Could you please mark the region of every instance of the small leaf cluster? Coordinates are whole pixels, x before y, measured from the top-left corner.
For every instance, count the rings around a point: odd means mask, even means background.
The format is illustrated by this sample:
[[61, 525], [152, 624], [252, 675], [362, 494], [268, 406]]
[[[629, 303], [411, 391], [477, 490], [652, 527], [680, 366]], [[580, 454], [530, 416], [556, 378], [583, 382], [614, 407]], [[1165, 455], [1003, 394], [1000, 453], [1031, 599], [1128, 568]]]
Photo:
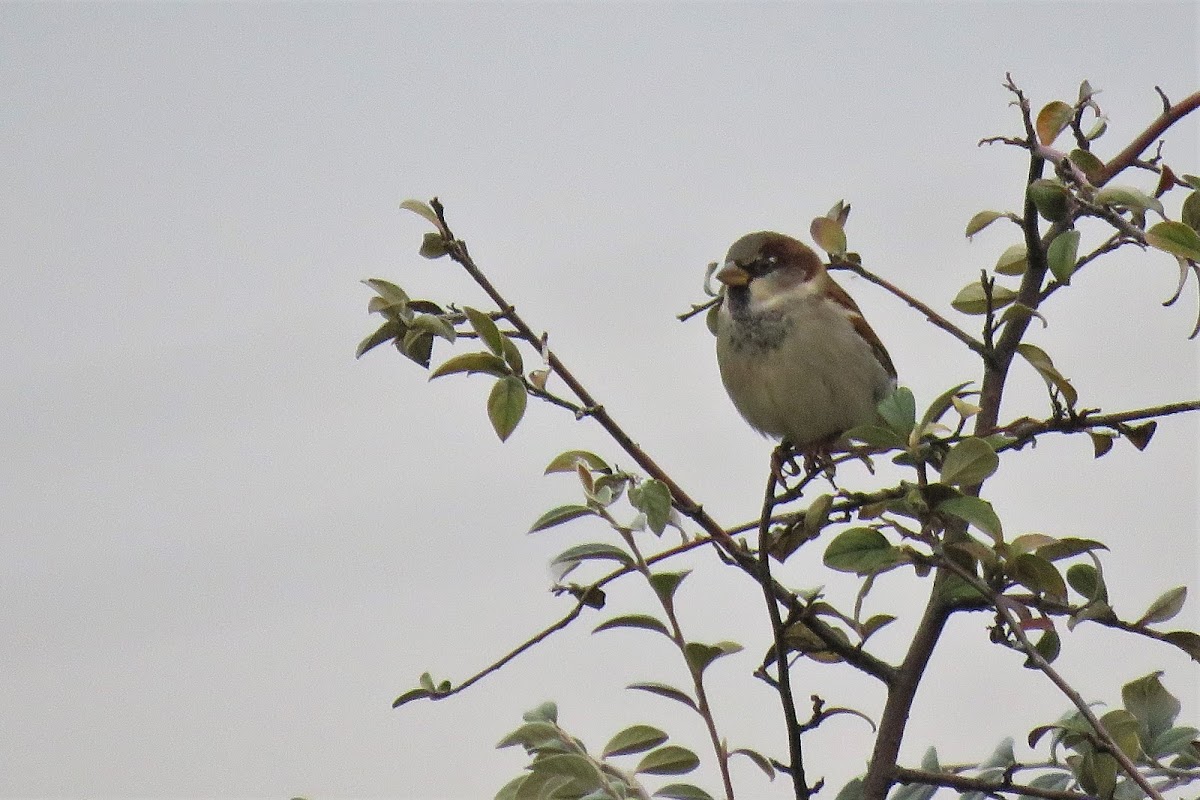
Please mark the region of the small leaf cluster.
[[[637, 775], [678, 775], [693, 771], [699, 764], [699, 758], [687, 748], [667, 743], [669, 738], [665, 732], [652, 726], [641, 724], [628, 727], [612, 737], [599, 756], [591, 755], [583, 743], [558, 725], [556, 704], [548, 701], [523, 715], [524, 724], [503, 738], [496, 747], [503, 748], [521, 745], [532, 759], [524, 772], [508, 782], [496, 795], [496, 800], [625, 800], [630, 797], [645, 800], [650, 796], [637, 779]], [[683, 800], [713, 800], [707, 792], [691, 784], [676, 783], [662, 786], [653, 796]], [[613, 758], [643, 754], [631, 768], [623, 769], [612, 763]]]
[[[1092, 146], [1107, 131], [1107, 120], [1095, 99], [1096, 91], [1084, 80], [1074, 103], [1056, 100], [1046, 104], [1030, 122], [1031, 134], [1027, 139], [993, 138], [983, 142], [999, 141], [1025, 148], [1054, 167], [1054, 176], [1034, 178], [1026, 188], [1026, 208], [1053, 225], [1031, 260], [1025, 239], [1006, 248], [988, 274], [962, 288], [951, 304], [962, 313], [989, 316], [987, 338], [1001, 325], [1017, 316], [1037, 315], [1036, 307], [1041, 298], [1070, 283], [1075, 273], [1099, 255], [1129, 244], [1156, 249], [1176, 257], [1180, 272], [1180, 286], [1165, 305], [1175, 302], [1189, 273], [1200, 278], [1200, 176], [1177, 174], [1157, 156], [1140, 164], [1159, 177], [1153, 189], [1108, 182], [1114, 175]], [[1019, 290], [1003, 285], [1000, 278], [1024, 276], [1032, 262], [1043, 266], [1054, 279], [1037, 298], [1019, 300]], [[966, 225], [965, 234], [970, 239], [998, 220], [1007, 219], [1026, 229], [1032, 222], [1021, 213], [987, 210], [974, 214]], [[1104, 221], [1114, 232], [1091, 252], [1080, 253], [1081, 233], [1075, 226], [1085, 216]], [[1176, 220], [1170, 218], [1161, 198], [1178, 187], [1186, 191]], [[1053, 145], [1068, 131], [1073, 135], [1074, 147], [1064, 153]], [[993, 315], [1002, 308], [1005, 313], [996, 321]], [[1200, 318], [1191, 336], [1200, 333]], [[1149, 226], [1150, 214], [1160, 219]], [[1085, 132], [1084, 119], [1092, 120]]]
[[[1200, 780], [1200, 731], [1193, 727], [1175, 725], [1182, 704], [1161, 683], [1162, 672], [1154, 672], [1122, 686], [1123, 707], [1111, 710], [1099, 717], [1101, 724], [1127, 757], [1150, 775], [1168, 777], [1168, 783], [1161, 790]], [[1049, 734], [1051, 762], [1057, 768], [1040, 776], [1031, 783], [1044, 788], [1065, 790], [1075, 789], [1105, 800], [1138, 800], [1146, 796], [1142, 788], [1121, 772], [1116, 758], [1099, 743], [1090, 724], [1075, 710], [1054, 723], [1040, 726], [1028, 733], [1028, 744], [1032, 749]], [[1067, 750], [1065, 757], [1059, 758], [1059, 748]]]
[[503, 441], [511, 435], [525, 413], [529, 389], [544, 391], [549, 372], [544, 368], [523, 376], [524, 362], [520, 349], [512, 336], [500, 330], [492, 315], [470, 307], [445, 309], [433, 301], [412, 299], [398, 286], [381, 278], [363, 281], [378, 293], [368, 303], [369, 312], [382, 314], [386, 321], [359, 345], [356, 353], [360, 357], [371, 349], [390, 341], [404, 355], [425, 368], [429, 368], [434, 337], [440, 338], [453, 345], [463, 335], [480, 341], [486, 349], [451, 356], [431, 372], [430, 379], [456, 374], [485, 374], [496, 378], [486, 404], [488, 417], [498, 437]]

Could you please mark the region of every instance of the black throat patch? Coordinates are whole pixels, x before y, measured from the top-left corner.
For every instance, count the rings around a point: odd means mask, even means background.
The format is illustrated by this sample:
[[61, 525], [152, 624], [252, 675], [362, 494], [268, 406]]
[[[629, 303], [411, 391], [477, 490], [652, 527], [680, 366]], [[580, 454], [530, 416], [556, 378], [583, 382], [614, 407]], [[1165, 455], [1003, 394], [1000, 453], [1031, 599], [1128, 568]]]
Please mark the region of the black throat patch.
[[764, 351], [778, 349], [794, 322], [791, 317], [779, 309], [757, 312], [752, 312], [749, 306], [750, 297], [747, 287], [737, 287], [728, 291], [725, 300], [728, 304], [733, 323], [729, 332], [729, 343], [734, 350]]

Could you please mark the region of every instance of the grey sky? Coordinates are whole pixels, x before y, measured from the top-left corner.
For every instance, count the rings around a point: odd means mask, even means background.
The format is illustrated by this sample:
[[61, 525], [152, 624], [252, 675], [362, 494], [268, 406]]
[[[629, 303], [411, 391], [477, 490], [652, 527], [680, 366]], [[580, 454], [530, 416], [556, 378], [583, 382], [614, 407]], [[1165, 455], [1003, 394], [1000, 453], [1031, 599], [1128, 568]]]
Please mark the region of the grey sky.
[[[569, 479], [540, 477], [555, 452], [584, 446], [628, 463], [591, 426], [537, 405], [508, 444], [496, 443], [483, 413], [483, 378], [435, 381], [389, 351], [354, 362], [353, 347], [371, 329], [361, 277], [387, 277], [419, 296], [484, 303], [452, 265], [415, 255], [425, 225], [396, 204], [437, 194], [480, 263], [634, 436], [723, 522], [754, 516], [769, 446], [740, 421], [719, 385], [708, 331], [672, 318], [700, 296], [702, 269], [745, 231], [770, 227], [806, 237], [808, 222], [842, 197], [854, 204], [848, 235], [869, 266], [940, 308], [1014, 239], [999, 224], [967, 243], [961, 231], [975, 210], [1017, 206], [1025, 169], [1020, 152], [975, 142], [1020, 128], [1001, 83], [1008, 70], [1039, 106], [1091, 80], [1112, 120], [1102, 153], [1123, 144], [1159, 111], [1154, 85], [1179, 98], [1198, 87], [1195, 3], [1019, 4], [36, 4], [0, 3], [0, 228], [4, 231], [0, 472], [0, 796], [290, 796], [488, 797], [521, 767], [519, 753], [491, 749], [525, 709], [554, 697], [564, 723], [597, 747], [625, 723], [651, 721], [700, 749], [701, 729], [665, 702], [621, 690], [631, 680], [679, 680], [682, 670], [665, 647], [631, 631], [587, 636], [598, 614], [458, 699], [391, 710], [390, 702], [425, 670], [458, 681], [566, 610], [546, 593], [548, 557], [605, 532], [583, 524], [529, 537], [523, 531], [545, 508], [577, 499]], [[1118, 609], [1132, 617], [1163, 588], [1197, 582], [1197, 420], [1166, 419], [1145, 454], [1124, 443], [1096, 462], [1085, 439], [1044, 440], [988, 486], [1009, 530], [1103, 538]], [[1122, 252], [1052, 302], [1049, 329], [1032, 332], [1091, 405], [1117, 410], [1198, 396], [1195, 286], [1166, 310], [1176, 268], [1167, 255]], [[986, 643], [985, 618], [957, 620], [915, 711], [906, 758], [936, 743], [947, 760], [976, 758], [1067, 708], [1044, 681]], [[721, 663], [720, 715], [731, 741], [779, 752], [778, 707], [750, 674], [766, 640], [754, 585], [720, 571], [704, 553], [683, 603], [695, 639], [741, 639], [748, 653]], [[921, 403], [976, 374], [969, 352], [863, 281], [845, 279]], [[1195, 669], [1180, 656], [1080, 627], [1066, 638], [1062, 667], [1092, 698], [1116, 701], [1120, 684], [1160, 667], [1196, 723]], [[813, 740], [814, 770], [836, 787], [862, 768], [868, 731], [848, 718]], [[806, 666], [801, 688], [876, 713], [877, 691]], [[1018, 369], [1005, 416], [1046, 413], [1040, 378]], [[1182, 171], [1200, 172], [1196, 120], [1172, 132], [1164, 155]], [[827, 583], [836, 600], [853, 590], [806, 561], [789, 562], [783, 577], [798, 587]], [[883, 580], [872, 602], [913, 601], [924, 586], [899, 575]], [[787, 796], [744, 763], [737, 774], [744, 798]], [[632, 582], [610, 591], [610, 610], [646, 610], [646, 591]], [[1001, 704], [983, 732], [962, 711]], [[878, 638], [889, 658], [905, 643], [900, 626]], [[1181, 624], [1200, 625], [1194, 602]]]

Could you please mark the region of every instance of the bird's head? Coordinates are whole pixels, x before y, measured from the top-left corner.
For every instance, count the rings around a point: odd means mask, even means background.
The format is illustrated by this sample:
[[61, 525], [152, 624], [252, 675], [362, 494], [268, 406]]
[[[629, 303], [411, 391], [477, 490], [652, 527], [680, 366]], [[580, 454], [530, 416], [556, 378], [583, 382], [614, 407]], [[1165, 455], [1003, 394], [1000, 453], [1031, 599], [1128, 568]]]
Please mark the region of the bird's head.
[[823, 290], [827, 273], [824, 265], [814, 250], [796, 239], [772, 231], [760, 231], [745, 235], [732, 245], [715, 277], [726, 286], [734, 305], [769, 306], [775, 298], [808, 294], [807, 289], [815, 293]]

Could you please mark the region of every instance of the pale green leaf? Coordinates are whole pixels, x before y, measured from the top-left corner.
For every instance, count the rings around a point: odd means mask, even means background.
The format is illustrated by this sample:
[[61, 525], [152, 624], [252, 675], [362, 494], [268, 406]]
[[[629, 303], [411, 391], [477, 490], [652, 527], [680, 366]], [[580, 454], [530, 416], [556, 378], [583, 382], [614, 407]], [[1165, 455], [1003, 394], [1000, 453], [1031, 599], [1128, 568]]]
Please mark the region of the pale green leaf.
[[667, 741], [669, 737], [664, 731], [649, 725], [639, 724], [627, 728], [614, 735], [604, 747], [602, 753], [603, 758], [641, 752], [657, 747]]
[[1047, 249], [1047, 262], [1049, 270], [1060, 283], [1066, 285], [1070, 283], [1070, 279], [1075, 269], [1080, 238], [1080, 231], [1072, 229], [1064, 231], [1055, 237]]
[[616, 617], [601, 623], [593, 629], [593, 633], [618, 628], [631, 628], [655, 631], [667, 636], [671, 636], [664, 623], [652, 616], [640, 614], [631, 614]]
[[699, 766], [699, 760], [695, 753], [688, 749], [677, 745], [666, 745], [650, 752], [639, 762], [635, 769], [635, 773], [640, 774], [672, 775], [690, 772]]
[[487, 404], [488, 416], [498, 437], [504, 442], [511, 435], [523, 416], [527, 405], [527, 396], [525, 387], [520, 378], [513, 376], [507, 376], [496, 381], [489, 395]]
[[537, 519], [529, 529], [530, 533], [544, 530], [580, 517], [595, 514], [592, 508], [581, 505], [563, 505], [550, 510]]
[[1163, 221], [1150, 228], [1146, 233], [1146, 241], [1155, 248], [1179, 257], [1193, 261], [1200, 261], [1200, 233], [1182, 222], [1172, 221]]
[[984, 439], [969, 437], [955, 444], [946, 455], [940, 471], [941, 481], [949, 485], [972, 486], [981, 483], [996, 471], [999, 465], [999, 458], [993, 449]]

